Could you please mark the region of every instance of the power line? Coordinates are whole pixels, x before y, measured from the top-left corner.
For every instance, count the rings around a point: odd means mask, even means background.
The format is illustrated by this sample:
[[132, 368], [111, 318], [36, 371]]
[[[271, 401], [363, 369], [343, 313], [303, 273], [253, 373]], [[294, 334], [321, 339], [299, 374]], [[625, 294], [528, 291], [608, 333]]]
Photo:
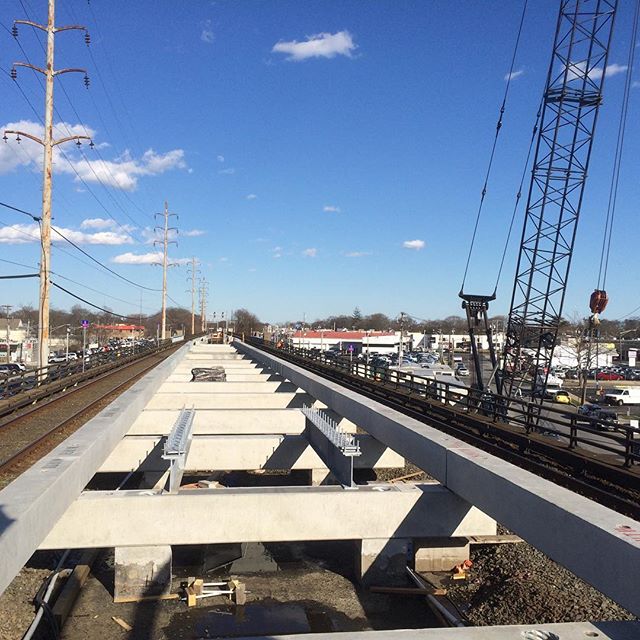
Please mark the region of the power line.
[[[67, 237], [54, 226], [52, 226], [52, 230], [69, 244], [91, 260], [120, 279], [138, 288], [156, 292], [162, 291], [160, 289], [147, 287], [128, 279], [115, 271], [94, 257]], [[0, 206], [2, 206], [30, 217], [35, 221], [39, 221], [39, 218], [29, 212], [7, 204], [3, 202], [0, 202]], [[25, 235], [37, 240], [37, 237], [20, 230], [16, 230]]]
[[90, 306], [111, 315], [124, 319], [129, 319], [137, 317], [135, 316], [128, 316], [116, 313], [93, 303], [92, 303], [52, 281], [51, 280], [51, 285], [57, 288], [66, 293], [72, 297]]

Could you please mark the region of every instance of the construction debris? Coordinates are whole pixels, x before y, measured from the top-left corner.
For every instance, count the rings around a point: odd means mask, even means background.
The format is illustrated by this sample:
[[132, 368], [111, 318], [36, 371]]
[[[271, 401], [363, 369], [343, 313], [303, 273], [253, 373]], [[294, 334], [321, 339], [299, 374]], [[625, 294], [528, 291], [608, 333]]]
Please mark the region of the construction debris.
[[452, 576], [454, 580], [465, 580], [467, 577], [467, 571], [471, 568], [473, 564], [471, 560], [466, 560], [459, 564], [455, 565], [452, 571]]
[[226, 375], [224, 367], [220, 366], [213, 366], [215, 367], [203, 368], [193, 368], [191, 371], [192, 377], [191, 382], [226, 382]]
[[126, 631], [130, 631], [134, 628], [121, 618], [116, 616], [112, 616], [112, 620], [117, 623], [120, 627]]

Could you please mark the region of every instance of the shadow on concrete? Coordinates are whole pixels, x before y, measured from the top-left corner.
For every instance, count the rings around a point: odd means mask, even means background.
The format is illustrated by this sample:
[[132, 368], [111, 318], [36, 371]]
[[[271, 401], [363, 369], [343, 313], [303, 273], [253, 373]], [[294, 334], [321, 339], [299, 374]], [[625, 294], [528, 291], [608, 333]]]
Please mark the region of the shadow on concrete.
[[273, 452], [263, 466], [264, 469], [291, 469], [309, 445], [307, 440], [302, 436], [285, 436], [281, 441], [277, 448]]
[[310, 406], [316, 401], [310, 394], [304, 393], [296, 393], [291, 400], [286, 406], [286, 408], [301, 408], [306, 405], [306, 406]]
[[288, 381], [283, 380], [276, 389], [274, 393], [295, 393], [298, 391], [298, 387], [294, 384]]

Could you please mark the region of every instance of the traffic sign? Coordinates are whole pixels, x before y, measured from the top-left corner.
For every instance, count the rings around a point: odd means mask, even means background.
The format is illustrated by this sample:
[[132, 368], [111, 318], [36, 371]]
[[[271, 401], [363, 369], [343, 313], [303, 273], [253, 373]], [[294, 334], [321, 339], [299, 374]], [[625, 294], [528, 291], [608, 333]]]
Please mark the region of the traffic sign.
[[81, 322], [81, 326], [84, 328], [88, 328], [89, 324], [89, 321], [87, 320], [82, 320]]

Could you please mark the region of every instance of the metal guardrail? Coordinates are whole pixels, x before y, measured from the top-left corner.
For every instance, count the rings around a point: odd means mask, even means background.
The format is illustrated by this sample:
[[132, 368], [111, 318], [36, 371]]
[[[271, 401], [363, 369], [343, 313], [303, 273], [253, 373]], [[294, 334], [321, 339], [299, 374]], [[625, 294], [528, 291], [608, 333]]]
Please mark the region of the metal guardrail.
[[385, 387], [401, 391], [409, 396], [423, 399], [433, 407], [439, 407], [440, 412], [454, 415], [458, 412], [477, 415], [490, 424], [506, 424], [520, 427], [525, 434], [542, 433], [566, 444], [568, 449], [575, 449], [581, 445], [587, 445], [598, 453], [610, 454], [621, 457], [623, 466], [628, 468], [640, 463], [640, 431], [633, 427], [598, 418], [592, 418], [545, 405], [543, 407], [523, 399], [513, 399], [439, 379], [422, 376], [414, 372], [378, 367], [345, 357], [327, 357], [321, 352], [290, 346], [278, 348], [257, 338], [248, 338], [247, 342], [276, 355], [287, 354], [330, 370], [376, 382]]

